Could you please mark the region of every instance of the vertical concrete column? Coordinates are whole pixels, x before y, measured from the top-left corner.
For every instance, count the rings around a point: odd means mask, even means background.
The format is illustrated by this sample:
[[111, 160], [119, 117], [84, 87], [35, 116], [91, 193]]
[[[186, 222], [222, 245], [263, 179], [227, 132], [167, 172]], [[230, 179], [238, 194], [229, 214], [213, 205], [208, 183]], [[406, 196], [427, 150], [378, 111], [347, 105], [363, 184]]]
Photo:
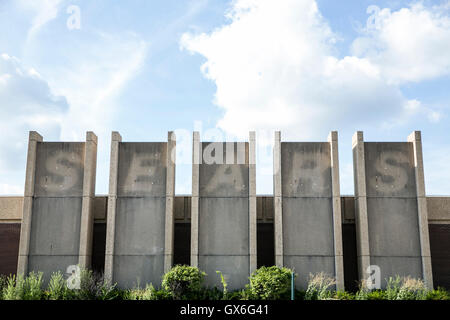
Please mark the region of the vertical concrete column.
[[199, 235], [199, 180], [199, 166], [202, 161], [202, 151], [199, 132], [193, 132], [193, 154], [192, 177], [192, 187], [191, 210], [191, 257], [190, 262], [191, 266], [198, 267], [198, 253], [199, 245], [198, 241]]
[[427, 288], [432, 289], [433, 287], [433, 280], [431, 258], [429, 237], [428, 216], [426, 196], [425, 188], [422, 146], [421, 131], [413, 131], [408, 137], [408, 142], [413, 143], [414, 161], [416, 186], [419, 229], [420, 243], [421, 247], [422, 265], [423, 278]]
[[357, 248], [359, 279], [362, 280], [366, 278], [366, 271], [370, 264], [369, 234], [368, 223], [367, 201], [366, 182], [365, 154], [364, 147], [363, 131], [358, 131], [353, 136], [352, 140], [353, 158], [354, 172], [355, 204], [355, 220], [356, 224]]
[[250, 259], [250, 275], [257, 267], [257, 213], [256, 190], [256, 142], [255, 133], [253, 130], [249, 135], [249, 237]]
[[117, 204], [118, 164], [119, 164], [119, 150], [122, 139], [121, 135], [117, 132], [112, 132], [111, 143], [110, 168], [109, 185], [107, 221], [106, 247], [105, 254], [105, 267], [104, 274], [107, 281], [111, 282], [113, 278], [113, 261], [114, 251], [115, 229], [115, 223]]
[[173, 262], [174, 242], [174, 212], [175, 190], [175, 174], [176, 152], [176, 138], [175, 133], [172, 131], [168, 133], [167, 154], [167, 163], [166, 186], [166, 196], [165, 219], [165, 247], [164, 270], [165, 272], [169, 271], [172, 266]]
[[91, 264], [92, 250], [93, 228], [94, 219], [93, 218], [93, 206], [95, 194], [96, 169], [97, 159], [97, 148], [98, 138], [94, 133], [89, 131], [86, 135], [85, 155], [84, 164], [83, 191], [82, 208], [81, 216], [80, 237], [79, 260], [79, 266], [83, 268], [90, 268]]
[[274, 149], [273, 153], [274, 159], [273, 158], [274, 168], [274, 231], [275, 259], [276, 266], [283, 267], [283, 238], [282, 205], [281, 165], [281, 132], [276, 130], [275, 134]]
[[344, 290], [344, 273], [343, 262], [342, 227], [341, 202], [340, 191], [339, 166], [338, 143], [338, 135], [337, 131], [331, 131], [328, 137], [328, 142], [330, 143], [331, 165], [332, 191], [332, 202], [333, 220], [334, 242], [335, 266], [336, 286], [337, 290]]
[[29, 137], [27, 159], [25, 186], [24, 191], [23, 214], [22, 218], [20, 239], [17, 274], [26, 274], [28, 271], [28, 260], [30, 240], [32, 213], [35, 180], [37, 144], [43, 141], [43, 137], [36, 131], [29, 131]]

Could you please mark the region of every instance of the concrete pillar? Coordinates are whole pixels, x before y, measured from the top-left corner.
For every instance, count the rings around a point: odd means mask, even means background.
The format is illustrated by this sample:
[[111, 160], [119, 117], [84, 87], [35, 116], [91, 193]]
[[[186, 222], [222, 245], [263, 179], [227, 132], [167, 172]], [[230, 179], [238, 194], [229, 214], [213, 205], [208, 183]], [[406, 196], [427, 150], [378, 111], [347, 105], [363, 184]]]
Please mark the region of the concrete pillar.
[[352, 144], [353, 154], [354, 176], [355, 200], [355, 217], [357, 241], [357, 255], [359, 279], [362, 280], [366, 278], [366, 271], [370, 264], [369, 235], [368, 222], [367, 203], [366, 180], [365, 157], [363, 131], [358, 131], [353, 135]]
[[336, 286], [337, 290], [344, 290], [344, 278], [343, 255], [342, 232], [342, 224], [341, 203], [340, 190], [339, 167], [338, 142], [338, 135], [337, 131], [331, 131], [328, 137], [328, 142], [330, 143], [331, 165], [332, 191], [332, 201], [334, 241], [335, 267]]
[[257, 213], [256, 190], [256, 144], [255, 133], [253, 130], [249, 135], [249, 237], [250, 259], [250, 274], [257, 269]]
[[191, 266], [198, 267], [198, 250], [199, 246], [198, 242], [199, 230], [198, 231], [199, 225], [199, 166], [202, 162], [201, 145], [199, 132], [193, 132], [193, 153], [192, 176], [192, 188], [191, 211], [191, 258], [190, 260]]
[[283, 267], [283, 242], [282, 201], [281, 166], [281, 132], [276, 130], [275, 134], [274, 149], [273, 153], [274, 159], [273, 158], [274, 168], [274, 231], [275, 259], [275, 264], [279, 267]]
[[428, 218], [427, 204], [426, 197], [424, 177], [424, 170], [422, 150], [421, 131], [413, 131], [408, 137], [408, 142], [413, 144], [415, 176], [415, 180], [417, 195], [417, 204], [418, 212], [419, 230], [421, 250], [423, 278], [428, 289], [433, 290], [433, 280], [431, 259], [429, 235]]
[[174, 242], [174, 212], [175, 190], [175, 174], [176, 152], [176, 138], [175, 133], [172, 131], [168, 133], [167, 154], [167, 159], [166, 190], [165, 227], [165, 248], [164, 271], [166, 272], [170, 270], [172, 266], [173, 262]]
[[98, 140], [96, 135], [92, 132], [86, 132], [85, 158], [84, 161], [83, 194], [81, 219], [80, 238], [79, 261], [79, 266], [83, 268], [90, 268], [91, 266], [93, 232], [94, 215], [93, 214], [93, 206], [95, 194], [96, 169], [97, 159], [97, 144]]
[[111, 141], [110, 169], [109, 182], [109, 187], [107, 219], [106, 247], [105, 258], [105, 266], [104, 273], [105, 279], [111, 283], [113, 279], [113, 261], [114, 251], [115, 229], [115, 223], [117, 204], [117, 184], [118, 176], [119, 154], [120, 143], [122, 142], [122, 138], [119, 132], [112, 132]]
[[27, 158], [26, 173], [24, 195], [23, 210], [20, 239], [17, 274], [27, 274], [28, 270], [28, 260], [30, 241], [31, 225], [34, 190], [35, 181], [36, 159], [37, 143], [43, 141], [43, 137], [36, 131], [29, 131], [29, 137]]

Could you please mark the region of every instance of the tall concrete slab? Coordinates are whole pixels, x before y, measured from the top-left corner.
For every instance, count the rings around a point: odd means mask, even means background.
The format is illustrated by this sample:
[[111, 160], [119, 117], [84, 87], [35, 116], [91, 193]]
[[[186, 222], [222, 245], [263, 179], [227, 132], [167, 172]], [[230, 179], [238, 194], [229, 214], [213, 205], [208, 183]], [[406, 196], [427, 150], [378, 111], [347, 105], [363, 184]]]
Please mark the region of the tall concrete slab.
[[296, 285], [297, 289], [306, 289], [309, 275], [322, 272], [336, 278], [337, 289], [344, 289], [343, 269], [341, 206], [340, 201], [337, 132], [331, 132], [328, 142], [281, 142], [281, 133], [276, 131], [274, 149], [274, 180], [275, 250], [276, 264], [294, 269], [297, 274]]
[[386, 285], [386, 278], [398, 276], [408, 276], [424, 279], [428, 287], [432, 287], [432, 279], [428, 228], [427, 213], [424, 184], [420, 132], [415, 132], [408, 138], [408, 142], [364, 142], [362, 132], [356, 132], [353, 141], [353, 146], [355, 181], [355, 216], [357, 231], [359, 273], [360, 279], [367, 279], [369, 275], [367, 271], [370, 266], [378, 266], [380, 271], [380, 277], [382, 288]]
[[50, 277], [52, 272], [58, 271], [65, 272], [69, 266], [79, 264], [84, 267], [89, 267], [92, 253], [92, 242], [93, 212], [92, 201], [95, 195], [95, 177], [96, 171], [97, 137], [92, 132], [88, 132], [86, 142], [43, 142], [41, 136], [35, 132], [30, 132], [26, 175], [25, 192], [18, 264], [18, 273], [25, 274], [32, 271], [42, 271], [46, 281]]
[[243, 288], [248, 282], [249, 275], [256, 267], [256, 193], [255, 170], [255, 137], [254, 132], [250, 133], [249, 143], [245, 142], [200, 142], [198, 133], [194, 131], [193, 160], [193, 185], [191, 215], [191, 265], [196, 266], [207, 273], [206, 282], [208, 286], [220, 286], [220, 277], [215, 271], [221, 271], [228, 283], [230, 289], [236, 289]]
[[121, 142], [121, 137], [117, 132], [113, 132], [111, 148], [110, 179], [110, 189], [108, 203], [107, 232], [105, 266], [105, 275], [108, 280], [122, 288], [132, 288], [139, 285], [144, 286], [150, 282], [155, 286], [160, 285], [162, 275], [172, 266], [173, 256], [174, 203], [175, 161], [175, 136], [173, 132], [168, 133], [168, 142]]

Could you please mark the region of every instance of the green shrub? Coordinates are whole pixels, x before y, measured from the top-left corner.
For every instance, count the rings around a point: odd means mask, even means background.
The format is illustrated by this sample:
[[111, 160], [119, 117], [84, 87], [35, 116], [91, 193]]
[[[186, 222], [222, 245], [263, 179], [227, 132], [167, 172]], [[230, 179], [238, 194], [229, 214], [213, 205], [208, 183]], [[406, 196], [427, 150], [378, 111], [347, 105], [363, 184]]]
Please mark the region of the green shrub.
[[333, 292], [332, 288], [336, 283], [335, 279], [322, 272], [317, 274], [310, 274], [308, 285], [305, 295], [304, 300], [324, 300], [329, 298], [332, 296]]
[[203, 282], [204, 278], [206, 274], [195, 267], [184, 265], [177, 265], [167, 272], [163, 277], [162, 285], [163, 289], [167, 291], [175, 300], [190, 299], [197, 299], [201, 291], [201, 286]]
[[289, 295], [291, 287], [291, 270], [287, 268], [282, 268], [275, 266], [269, 267], [261, 267], [253, 272], [250, 277], [250, 286], [251, 298], [255, 299], [266, 300], [289, 299]]
[[0, 275], [0, 300], [4, 299], [3, 298], [3, 292], [7, 285], [8, 281], [8, 280], [7, 276], [3, 275]]
[[367, 295], [366, 299], [369, 300], [385, 300], [386, 298], [385, 291], [379, 290], [374, 290], [370, 292]]
[[119, 294], [115, 287], [115, 284], [111, 285], [102, 275], [94, 273], [92, 270], [82, 268], [80, 271], [80, 289], [73, 289], [74, 299], [83, 300], [113, 300], [118, 298]]
[[23, 300], [39, 300], [42, 298], [43, 294], [42, 286], [43, 284], [43, 273], [41, 272], [38, 273], [32, 272], [25, 278], [24, 285], [23, 296]]
[[23, 276], [19, 274], [18, 276], [14, 275], [10, 275], [7, 280], [6, 286], [3, 291], [3, 299], [6, 300], [22, 300], [24, 295], [24, 289], [25, 281]]
[[397, 296], [397, 300], [425, 300], [427, 295], [427, 291], [424, 283], [423, 280], [408, 277], [404, 279]]
[[62, 273], [59, 271], [53, 273], [50, 279], [46, 294], [48, 299], [51, 300], [70, 300], [73, 295], [71, 290], [67, 288], [67, 284]]
[[450, 293], [443, 288], [438, 288], [438, 289], [430, 291], [429, 290], [427, 294], [426, 297], [427, 300], [450, 300]]
[[215, 301], [224, 299], [224, 296], [223, 291], [216, 287], [212, 287], [214, 288], [202, 288], [199, 294], [196, 298], [196, 299], [201, 300], [210, 300]]
[[343, 291], [336, 291], [333, 297], [334, 298], [338, 300], [355, 300], [355, 295], [349, 292]]
[[129, 290], [127, 290], [126, 296], [123, 298], [126, 300], [157, 300], [157, 293], [156, 295], [157, 290], [154, 288], [152, 284], [147, 284], [145, 288], [143, 289], [142, 289], [138, 286], [137, 288]]
[[402, 284], [403, 279], [401, 277], [397, 276], [394, 278], [390, 277], [387, 281], [387, 285], [385, 294], [385, 298], [388, 300], [396, 300], [400, 290], [400, 288]]

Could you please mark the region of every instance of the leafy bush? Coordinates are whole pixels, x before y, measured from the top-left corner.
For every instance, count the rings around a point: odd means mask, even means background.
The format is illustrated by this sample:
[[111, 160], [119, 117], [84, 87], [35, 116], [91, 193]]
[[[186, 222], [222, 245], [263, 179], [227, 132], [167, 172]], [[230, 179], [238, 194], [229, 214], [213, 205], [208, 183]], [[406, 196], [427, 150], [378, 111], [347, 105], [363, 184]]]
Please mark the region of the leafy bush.
[[16, 277], [16, 275], [10, 275], [7, 280], [6, 286], [3, 291], [3, 299], [6, 300], [22, 300], [24, 295], [24, 285], [25, 283], [24, 278], [21, 274]]
[[32, 272], [25, 278], [24, 285], [23, 296], [23, 300], [39, 300], [42, 298], [43, 294], [42, 286], [43, 284], [43, 273], [41, 272], [38, 273]]
[[92, 270], [84, 269], [80, 269], [80, 289], [73, 289], [74, 294], [74, 298], [80, 300], [112, 300], [118, 298], [118, 293], [115, 288], [115, 284], [111, 285], [102, 275], [94, 273]]
[[367, 294], [367, 300], [385, 300], [386, 298], [385, 291], [379, 290], [373, 290]]
[[355, 295], [349, 292], [343, 291], [338, 291], [333, 295], [334, 299], [339, 300], [355, 300]]
[[174, 300], [190, 299], [194, 299], [198, 297], [201, 291], [201, 286], [203, 281], [206, 274], [195, 267], [184, 265], [177, 265], [167, 272], [163, 277], [162, 285], [163, 289], [170, 293]]
[[257, 299], [266, 300], [289, 299], [289, 295], [291, 287], [291, 276], [292, 270], [282, 267], [273, 266], [269, 267], [261, 267], [253, 272], [250, 277], [250, 288], [251, 298]]
[[424, 282], [422, 281], [424, 280], [407, 277], [408, 278], [404, 278], [404, 279], [397, 296], [397, 300], [424, 300], [426, 299], [427, 291]]
[[430, 291], [427, 292], [426, 299], [429, 300], [450, 300], [450, 292], [447, 291], [443, 288], [438, 288], [438, 289]]
[[7, 276], [3, 275], [0, 274], [0, 300], [4, 299], [3, 298], [3, 292], [7, 285], [8, 280]]
[[305, 300], [323, 300], [327, 299], [331, 297], [333, 292], [332, 288], [336, 283], [335, 279], [322, 272], [317, 274], [310, 274], [308, 285], [305, 295]]
[[136, 289], [127, 290], [125, 300], [157, 300], [157, 293], [156, 295], [157, 290], [154, 288], [152, 284], [147, 284], [145, 288], [143, 290], [139, 287], [135, 288]]
[[75, 292], [67, 287], [67, 282], [62, 273], [59, 271], [53, 273], [50, 279], [46, 294], [49, 300], [72, 300], [75, 296]]
[[401, 285], [403, 280], [401, 277], [397, 276], [394, 278], [390, 277], [387, 281], [387, 284], [385, 296], [387, 300], [396, 300], [400, 290]]

